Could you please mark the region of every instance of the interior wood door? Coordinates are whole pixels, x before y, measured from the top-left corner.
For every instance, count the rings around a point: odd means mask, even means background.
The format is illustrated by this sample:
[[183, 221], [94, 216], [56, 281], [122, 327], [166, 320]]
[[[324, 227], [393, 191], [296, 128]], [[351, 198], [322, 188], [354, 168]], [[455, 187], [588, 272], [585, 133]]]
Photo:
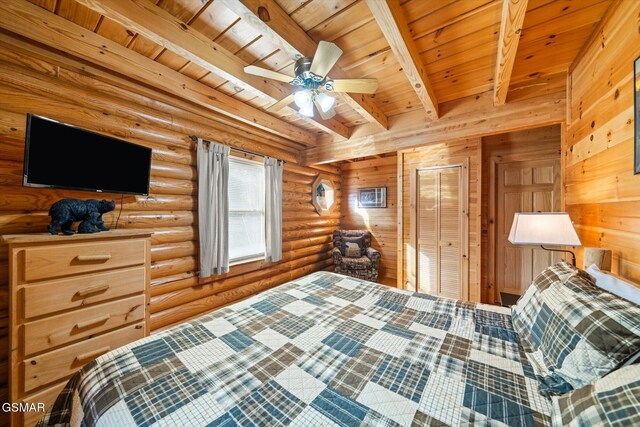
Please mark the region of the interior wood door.
[[512, 294], [521, 295], [540, 272], [560, 259], [560, 255], [544, 250], [539, 247], [512, 245], [508, 238], [515, 212], [546, 212], [559, 211], [561, 207], [560, 192], [560, 159], [545, 159], [545, 160], [525, 161], [502, 163], [497, 166], [496, 199], [496, 228], [495, 265], [495, 282], [498, 291]]
[[468, 269], [467, 264], [468, 236], [467, 196], [466, 168], [463, 164], [448, 167], [417, 169], [415, 187], [415, 211], [412, 231], [415, 250], [416, 291], [458, 299], [466, 299], [468, 291]]

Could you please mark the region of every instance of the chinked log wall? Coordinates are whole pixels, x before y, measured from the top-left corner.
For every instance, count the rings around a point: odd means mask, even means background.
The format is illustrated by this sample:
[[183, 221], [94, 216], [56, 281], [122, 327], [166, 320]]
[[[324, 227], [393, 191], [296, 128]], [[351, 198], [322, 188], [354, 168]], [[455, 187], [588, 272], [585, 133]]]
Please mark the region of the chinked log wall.
[[[151, 331], [171, 325], [317, 270], [331, 268], [330, 248], [332, 232], [339, 224], [339, 206], [331, 216], [318, 217], [311, 203], [311, 185], [318, 172], [330, 173], [339, 186], [338, 168], [322, 165], [322, 170], [300, 166], [297, 162], [301, 146], [257, 130], [229, 123], [227, 119], [215, 117], [208, 111], [94, 68], [0, 33], [0, 234], [44, 232], [49, 219], [47, 211], [51, 203], [63, 197], [93, 198], [113, 198], [120, 202], [120, 195], [100, 195], [83, 192], [21, 187], [26, 113], [30, 112], [66, 122], [153, 148], [150, 197], [125, 196], [118, 228], [152, 228]], [[261, 153], [286, 160], [283, 183], [283, 260], [277, 263], [256, 262], [232, 267], [230, 273], [205, 282], [197, 280], [198, 261], [195, 144], [188, 138], [192, 133], [239, 148]], [[0, 252], [0, 400], [6, 402], [8, 274], [6, 246]], [[107, 225], [114, 227], [116, 214], [105, 215]], [[56, 165], [70, 169], [74, 165]], [[119, 173], [117, 163], [112, 173]]]

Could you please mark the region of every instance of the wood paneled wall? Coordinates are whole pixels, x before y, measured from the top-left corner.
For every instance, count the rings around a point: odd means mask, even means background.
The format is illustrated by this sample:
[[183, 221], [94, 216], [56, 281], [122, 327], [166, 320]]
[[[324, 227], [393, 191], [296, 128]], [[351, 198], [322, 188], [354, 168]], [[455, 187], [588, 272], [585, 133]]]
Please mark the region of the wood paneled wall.
[[[271, 137], [262, 132], [220, 119], [203, 109], [66, 57], [0, 34], [0, 234], [45, 232], [50, 204], [63, 197], [94, 198], [115, 198], [120, 208], [120, 195], [21, 187], [26, 112], [32, 112], [153, 148], [150, 197], [125, 196], [118, 228], [147, 228], [152, 230], [151, 331], [163, 328], [317, 270], [333, 268], [330, 256], [332, 233], [339, 226], [339, 207], [332, 215], [319, 217], [311, 204], [311, 185], [318, 172], [329, 173], [337, 184], [341, 182], [336, 166], [321, 166], [321, 170], [298, 165], [299, 147], [296, 143]], [[197, 277], [198, 261], [196, 179], [194, 143], [188, 138], [192, 133], [240, 148], [266, 154], [285, 160], [283, 214], [283, 260], [277, 263], [256, 262], [232, 267], [230, 273], [200, 282]], [[0, 391], [0, 401], [6, 401], [7, 359], [7, 249], [0, 248]], [[117, 212], [105, 216], [106, 226], [115, 226]], [[114, 175], [118, 170], [117, 163], [113, 167]], [[341, 195], [338, 185], [338, 204]]]
[[401, 282], [404, 286], [409, 278], [407, 274], [407, 259], [415, 253], [411, 246], [410, 225], [410, 214], [411, 210], [410, 201], [410, 178], [415, 168], [426, 167], [443, 166], [462, 163], [467, 159], [469, 163], [468, 205], [469, 225], [469, 235], [468, 239], [469, 247], [469, 301], [480, 301], [481, 294], [480, 285], [480, 239], [481, 223], [480, 219], [481, 171], [481, 142], [478, 138], [450, 142], [434, 143], [426, 146], [399, 152], [399, 167], [402, 171], [402, 193], [398, 203], [401, 207], [402, 213], [402, 223], [399, 231], [402, 237], [402, 246], [399, 250], [399, 255], [402, 262]]
[[[372, 235], [372, 246], [381, 253], [381, 258], [379, 276], [379, 282], [396, 287], [397, 255], [397, 155], [393, 156], [356, 161], [341, 164], [342, 178], [342, 199], [340, 228], [345, 229], [365, 229], [370, 231]], [[369, 187], [387, 187], [387, 208], [358, 208], [357, 199], [358, 189]]]
[[495, 223], [496, 219], [489, 216], [490, 192], [491, 187], [495, 185], [496, 174], [492, 174], [491, 168], [498, 163], [516, 161], [536, 160], [553, 158], [559, 160], [561, 147], [561, 125], [555, 125], [546, 127], [483, 137], [482, 140], [482, 195], [481, 212], [482, 216], [481, 287], [481, 302], [496, 303], [496, 291], [489, 275], [490, 268], [489, 263], [494, 261], [494, 254], [489, 253], [489, 234], [491, 230], [490, 224]]
[[[609, 248], [613, 250], [613, 271], [640, 282], [640, 175], [634, 175], [634, 100], [633, 62], [640, 54], [640, 33], [638, 29], [638, 17], [640, 13], [640, 1], [616, 1], [607, 12], [600, 26], [571, 67], [569, 78], [568, 104], [569, 108], [566, 143], [563, 148], [565, 204], [584, 246]], [[581, 250], [578, 254], [578, 266], [582, 265]]]

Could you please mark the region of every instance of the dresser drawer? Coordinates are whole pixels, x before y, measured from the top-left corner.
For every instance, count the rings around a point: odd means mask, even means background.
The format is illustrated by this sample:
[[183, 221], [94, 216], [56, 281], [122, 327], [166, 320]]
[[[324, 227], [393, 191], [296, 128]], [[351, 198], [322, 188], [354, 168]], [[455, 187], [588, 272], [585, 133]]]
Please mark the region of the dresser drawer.
[[83, 366], [101, 355], [112, 350], [144, 337], [144, 327], [142, 323], [132, 324], [118, 330], [78, 343], [28, 359], [24, 359], [24, 391], [29, 392], [35, 389], [71, 375]]
[[123, 269], [55, 280], [33, 285], [25, 286], [22, 294], [23, 298], [24, 318], [31, 318], [60, 311], [83, 306], [137, 293], [142, 293], [145, 288], [145, 266], [138, 266]]
[[119, 241], [84, 243], [71, 243], [56, 245], [29, 247], [24, 249], [23, 277], [25, 281], [32, 281], [104, 270], [136, 265], [145, 263], [145, 239], [133, 239]]
[[61, 382], [53, 386], [47, 388], [25, 398], [21, 401], [31, 404], [44, 404], [45, 412], [27, 412], [23, 413], [23, 421], [22, 425], [26, 427], [32, 427], [39, 421], [52, 406], [55, 400], [66, 384], [66, 382]]
[[144, 294], [131, 297], [82, 309], [72, 311], [68, 313], [52, 316], [41, 320], [30, 322], [24, 324], [24, 352], [26, 356], [55, 347], [127, 324], [144, 319], [145, 298]]

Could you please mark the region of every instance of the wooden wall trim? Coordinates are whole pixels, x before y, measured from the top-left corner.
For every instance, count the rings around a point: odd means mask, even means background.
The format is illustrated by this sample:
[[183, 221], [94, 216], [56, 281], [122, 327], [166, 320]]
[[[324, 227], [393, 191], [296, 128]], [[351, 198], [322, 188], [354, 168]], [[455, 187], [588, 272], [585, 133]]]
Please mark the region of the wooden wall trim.
[[397, 159], [397, 201], [396, 242], [397, 258], [396, 273], [397, 277], [395, 286], [401, 289], [406, 289], [404, 278], [404, 261], [403, 238], [403, 211], [405, 202], [403, 196], [403, 185], [404, 157], [401, 151], [396, 155]]

